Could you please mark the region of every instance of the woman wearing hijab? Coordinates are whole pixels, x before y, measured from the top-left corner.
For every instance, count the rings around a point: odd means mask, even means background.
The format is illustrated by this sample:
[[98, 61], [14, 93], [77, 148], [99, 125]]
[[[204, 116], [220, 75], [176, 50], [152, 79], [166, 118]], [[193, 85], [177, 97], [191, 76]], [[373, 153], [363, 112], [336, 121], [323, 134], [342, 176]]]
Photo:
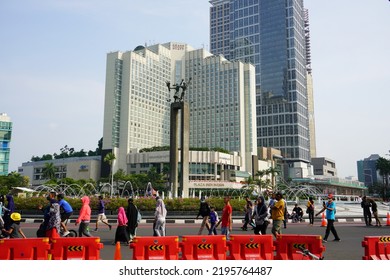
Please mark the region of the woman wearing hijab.
[[4, 218], [4, 228], [7, 230], [9, 230], [11, 225], [13, 222], [13, 221], [10, 216], [15, 210], [15, 206], [13, 198], [13, 196], [9, 194], [7, 195], [6, 196], [7, 204], [5, 208], [4, 215], [3, 220]]
[[119, 207], [118, 211], [118, 215], [117, 220], [118, 220], [118, 224], [115, 235], [115, 239], [114, 244], [116, 244], [118, 242], [123, 242], [127, 244], [129, 244], [129, 234], [127, 230], [127, 227], [128, 221], [124, 207]]
[[158, 197], [156, 197], [156, 201], [155, 220], [155, 224], [154, 229], [156, 236], [165, 236], [165, 226], [167, 211], [164, 203], [162, 199]]
[[60, 234], [60, 226], [61, 222], [60, 211], [60, 206], [57, 200], [53, 199], [50, 199], [50, 206], [48, 210], [47, 217], [47, 223], [45, 231], [45, 236], [51, 238], [56, 238], [60, 237], [59, 232]]
[[127, 224], [127, 231], [129, 235], [129, 239], [131, 243], [132, 239], [136, 236], [136, 230], [138, 226], [138, 210], [136, 206], [135, 206], [133, 202], [133, 198], [129, 198], [128, 201], [128, 205], [126, 210]]
[[268, 214], [268, 209], [265, 203], [264, 197], [260, 195], [257, 199], [252, 218], [256, 219], [255, 220], [255, 224], [256, 226], [254, 230], [254, 234], [262, 234], [262, 235], [266, 234], [266, 230], [268, 226], [269, 222], [267, 218]]

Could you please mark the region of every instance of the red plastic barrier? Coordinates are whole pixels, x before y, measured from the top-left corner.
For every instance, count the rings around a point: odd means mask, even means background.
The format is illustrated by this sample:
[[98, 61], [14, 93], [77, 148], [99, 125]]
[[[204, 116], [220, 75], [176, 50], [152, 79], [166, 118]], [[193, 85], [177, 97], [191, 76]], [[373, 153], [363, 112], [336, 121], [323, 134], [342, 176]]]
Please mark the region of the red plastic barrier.
[[133, 260], [179, 260], [179, 248], [178, 244], [179, 236], [165, 236], [163, 237], [137, 237], [133, 239], [133, 244], [132, 242], [129, 247], [133, 249]]
[[17, 238], [13, 239], [0, 239], [0, 259], [3, 260], [48, 260], [48, 256], [50, 248], [49, 238]]
[[204, 236], [183, 236], [180, 245], [182, 253], [182, 259], [187, 260], [226, 260], [226, 253], [227, 249], [226, 242], [226, 235], [206, 235]]
[[274, 260], [274, 254], [273, 235], [230, 235], [230, 239], [227, 243], [229, 250], [229, 255], [226, 259], [233, 260]]
[[276, 253], [275, 260], [308, 260], [312, 258], [309, 256], [305, 256], [300, 253], [301, 252], [300, 247], [307, 249], [313, 254], [321, 258], [325, 248], [322, 244], [322, 237], [319, 235], [302, 235], [286, 234], [282, 234], [277, 237], [275, 242], [276, 248]]
[[361, 258], [364, 260], [390, 260], [390, 236], [366, 236], [362, 242], [362, 246], [364, 247], [364, 256]]
[[103, 247], [99, 237], [74, 237], [72, 238], [68, 237], [66, 238], [56, 238], [51, 240], [52, 242], [50, 253], [51, 253], [51, 259], [56, 260], [100, 260], [100, 251]]

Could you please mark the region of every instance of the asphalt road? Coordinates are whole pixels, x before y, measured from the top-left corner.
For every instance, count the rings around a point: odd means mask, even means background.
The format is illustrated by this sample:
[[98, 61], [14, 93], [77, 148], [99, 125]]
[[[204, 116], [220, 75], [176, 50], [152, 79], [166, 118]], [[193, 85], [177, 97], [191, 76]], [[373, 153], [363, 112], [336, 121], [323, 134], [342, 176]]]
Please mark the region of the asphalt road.
[[[341, 242], [332, 242], [333, 238], [332, 234], [328, 237], [329, 242], [323, 244], [327, 248], [323, 254], [326, 260], [362, 260], [364, 253], [364, 247], [361, 246], [365, 236], [390, 236], [390, 227], [385, 226], [381, 227], [367, 227], [362, 223], [335, 223], [336, 229], [341, 239]], [[95, 236], [99, 236], [104, 246], [100, 253], [101, 260], [114, 260], [115, 246], [113, 244], [116, 227], [114, 224], [110, 232], [107, 226], [100, 224], [98, 232], [91, 232]], [[309, 227], [307, 223], [288, 223], [287, 228], [282, 230], [282, 233], [291, 234], [324, 235], [325, 227], [321, 227], [319, 223]], [[175, 236], [192, 235], [197, 235], [200, 224], [185, 224], [167, 223], [167, 235]], [[27, 237], [34, 237], [39, 224], [37, 223], [24, 223], [22, 228]], [[137, 233], [138, 236], [152, 236], [152, 223], [144, 223], [139, 226]], [[121, 244], [121, 254], [122, 260], [132, 260], [132, 250], [127, 246]], [[244, 231], [240, 229], [241, 224], [234, 223], [232, 234], [253, 234], [252, 230]], [[71, 228], [78, 230], [74, 225], [68, 225]], [[269, 225], [267, 233], [270, 233], [271, 225]], [[91, 230], [96, 226], [91, 223]], [[206, 229], [203, 233], [206, 234]]]

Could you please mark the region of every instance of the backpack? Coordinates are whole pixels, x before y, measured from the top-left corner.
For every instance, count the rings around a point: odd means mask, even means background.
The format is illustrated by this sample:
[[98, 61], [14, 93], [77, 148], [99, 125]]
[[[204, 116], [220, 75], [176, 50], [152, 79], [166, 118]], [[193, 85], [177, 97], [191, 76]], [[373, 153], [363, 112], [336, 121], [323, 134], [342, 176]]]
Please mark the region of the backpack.
[[205, 216], [209, 216], [210, 214], [210, 207], [207, 202], [201, 202], [200, 209], [199, 213], [200, 211], [200, 213], [203, 217]]

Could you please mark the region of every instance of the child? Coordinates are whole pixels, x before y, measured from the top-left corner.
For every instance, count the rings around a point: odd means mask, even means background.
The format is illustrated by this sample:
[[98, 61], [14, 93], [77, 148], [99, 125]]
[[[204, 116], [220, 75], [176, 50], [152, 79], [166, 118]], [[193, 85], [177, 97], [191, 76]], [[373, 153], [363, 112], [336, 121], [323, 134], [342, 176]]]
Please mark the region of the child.
[[20, 226], [21, 216], [19, 213], [15, 212], [13, 213], [12, 213], [10, 217], [12, 221], [11, 225], [9, 230], [2, 229], [2, 232], [6, 234], [10, 238], [20, 238], [19, 233], [23, 238], [27, 238], [26, 237], [22, 230]]
[[216, 225], [218, 221], [218, 215], [216, 211], [215, 212], [215, 207], [211, 207], [210, 210], [210, 215], [209, 213], [210, 220], [210, 224], [209, 235], [217, 235]]

